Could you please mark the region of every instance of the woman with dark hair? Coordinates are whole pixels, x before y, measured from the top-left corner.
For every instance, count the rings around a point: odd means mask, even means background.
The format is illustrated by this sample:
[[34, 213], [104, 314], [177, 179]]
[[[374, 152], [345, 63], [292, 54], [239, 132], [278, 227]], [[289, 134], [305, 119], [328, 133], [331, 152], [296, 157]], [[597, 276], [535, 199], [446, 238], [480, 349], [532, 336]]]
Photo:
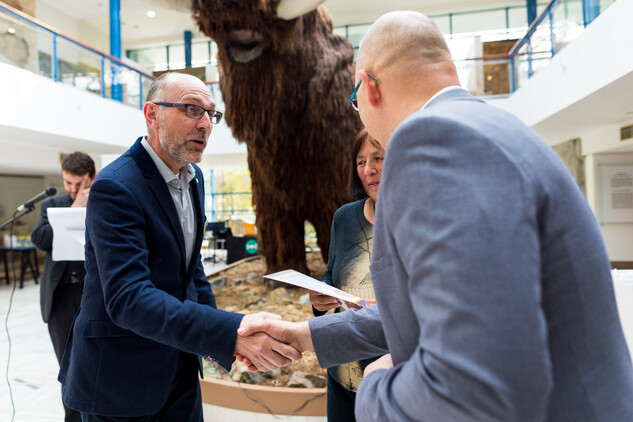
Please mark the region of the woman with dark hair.
[[[384, 157], [384, 150], [380, 144], [368, 134], [367, 130], [361, 129], [354, 142], [351, 156], [353, 163], [349, 180], [349, 190], [352, 202], [341, 207], [335, 213], [331, 230], [331, 241], [327, 268], [323, 276], [322, 281], [356, 296], [363, 298], [370, 304], [375, 304], [373, 287], [371, 279], [370, 270], [375, 204], [378, 193]], [[328, 369], [327, 412], [328, 422], [346, 422], [355, 421], [354, 408], [356, 392], [363, 375], [363, 370], [373, 359], [345, 364]], [[340, 312], [343, 307], [356, 307], [352, 304], [344, 303], [333, 297], [310, 291], [310, 296], [315, 316], [321, 316], [331, 309]]]

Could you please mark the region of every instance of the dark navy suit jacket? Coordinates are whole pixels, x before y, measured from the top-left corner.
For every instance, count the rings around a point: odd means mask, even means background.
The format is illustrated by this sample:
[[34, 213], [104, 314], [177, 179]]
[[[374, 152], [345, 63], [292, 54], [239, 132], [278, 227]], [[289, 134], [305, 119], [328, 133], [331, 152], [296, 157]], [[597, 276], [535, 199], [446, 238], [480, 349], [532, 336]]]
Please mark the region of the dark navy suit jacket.
[[202, 240], [205, 219], [203, 206], [204, 194], [202, 172], [195, 166], [196, 175], [190, 185], [198, 225], [195, 240], [194, 253], [187, 269], [183, 234], [175, 206], [164, 179], [141, 144], [140, 137], [129, 150], [100, 172], [91, 188], [86, 217], [86, 276], [81, 308], [75, 320], [58, 379], [64, 384], [63, 399], [68, 406], [83, 412], [116, 416], [138, 416], [157, 413], [167, 399], [176, 370], [180, 351], [214, 358], [227, 369], [231, 367], [237, 330], [243, 316], [217, 310], [213, 294], [204, 274], [199, 252]]

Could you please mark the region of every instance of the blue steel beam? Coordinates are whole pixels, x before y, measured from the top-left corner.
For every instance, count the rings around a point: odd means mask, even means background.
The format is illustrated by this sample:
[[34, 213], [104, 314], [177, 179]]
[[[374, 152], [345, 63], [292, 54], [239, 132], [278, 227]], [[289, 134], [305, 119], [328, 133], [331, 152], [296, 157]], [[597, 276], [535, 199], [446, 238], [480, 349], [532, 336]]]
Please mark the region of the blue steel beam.
[[[110, 0], [110, 46], [111, 52], [110, 54], [118, 59], [121, 59], [121, 32], [120, 9], [120, 0]], [[121, 84], [119, 82], [121, 70], [119, 66], [112, 64], [112, 99], [123, 102], [123, 92]]]
[[537, 17], [537, 0], [526, 0], [527, 14], [527, 25], [530, 26], [534, 21]]
[[188, 30], [187, 30], [185, 31], [184, 32], [184, 45], [185, 63], [185, 67], [188, 68], [192, 67], [192, 32]]
[[583, 18], [585, 27], [593, 21], [600, 13], [600, 0], [583, 0]]

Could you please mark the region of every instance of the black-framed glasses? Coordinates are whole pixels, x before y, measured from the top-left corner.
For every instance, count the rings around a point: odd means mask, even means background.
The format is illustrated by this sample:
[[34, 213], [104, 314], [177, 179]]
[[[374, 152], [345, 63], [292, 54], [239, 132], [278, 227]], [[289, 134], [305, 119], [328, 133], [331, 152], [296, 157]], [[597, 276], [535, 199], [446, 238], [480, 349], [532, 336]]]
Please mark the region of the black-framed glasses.
[[185, 109], [185, 113], [187, 117], [198, 120], [201, 119], [205, 112], [208, 113], [210, 120], [212, 124], [217, 124], [221, 121], [223, 114], [222, 112], [215, 110], [208, 110], [198, 105], [192, 104], [179, 103], [161, 102], [153, 102], [153, 104], [161, 106], [170, 107], [181, 107]]
[[[362, 82], [361, 78], [349, 98], [350, 103], [355, 110], [358, 111], [358, 101], [356, 97], [355, 99], [358, 90]], [[380, 84], [381, 80], [375, 76], [368, 72], [366, 74], [378, 84]]]

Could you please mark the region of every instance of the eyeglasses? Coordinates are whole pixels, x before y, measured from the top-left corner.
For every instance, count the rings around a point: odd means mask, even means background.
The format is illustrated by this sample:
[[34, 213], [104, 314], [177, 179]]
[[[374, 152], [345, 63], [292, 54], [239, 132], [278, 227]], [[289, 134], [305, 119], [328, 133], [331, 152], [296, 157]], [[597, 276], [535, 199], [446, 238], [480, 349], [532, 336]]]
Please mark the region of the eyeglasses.
[[[362, 82], [362, 79], [360, 79], [354, 90], [350, 96], [350, 100], [349, 98], [350, 103], [355, 110], [358, 111], [358, 101], [355, 97], [360, 86]], [[380, 84], [381, 80], [375, 76], [368, 72], [366, 74], [378, 84]]]
[[201, 119], [205, 112], [208, 113], [210, 120], [212, 124], [217, 124], [221, 121], [223, 114], [222, 112], [214, 110], [208, 110], [198, 105], [190, 104], [179, 103], [159, 102], [154, 102], [153, 104], [161, 106], [170, 107], [181, 107], [185, 109], [185, 113], [187, 117], [198, 120]]

